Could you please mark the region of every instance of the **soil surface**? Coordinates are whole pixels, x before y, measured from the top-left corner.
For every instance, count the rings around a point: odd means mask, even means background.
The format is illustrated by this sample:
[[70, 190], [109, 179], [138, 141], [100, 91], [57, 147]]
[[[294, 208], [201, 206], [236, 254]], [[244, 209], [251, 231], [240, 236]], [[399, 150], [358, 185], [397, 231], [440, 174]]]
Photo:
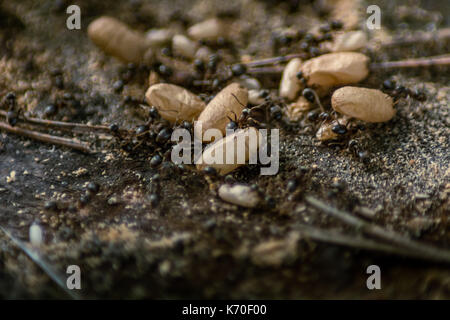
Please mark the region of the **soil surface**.
[[[166, 161], [156, 169], [148, 164], [154, 152], [143, 147], [127, 153], [106, 135], [77, 135], [79, 139], [91, 142], [97, 153], [87, 154], [0, 132], [0, 225], [26, 244], [29, 240], [29, 226], [38, 222], [44, 232], [44, 244], [38, 250], [43, 260], [65, 279], [67, 265], [79, 265], [82, 273], [82, 290], [78, 291], [82, 298], [189, 298], [346, 299], [450, 298], [450, 270], [448, 266], [315, 241], [302, 236], [298, 226], [307, 225], [352, 235], [358, 232], [308, 205], [303, 196], [311, 195], [326, 203], [424, 243], [450, 250], [449, 196], [450, 192], [450, 119], [449, 114], [450, 86], [449, 67], [373, 71], [361, 86], [378, 88], [389, 78], [410, 89], [423, 89], [428, 97], [423, 103], [407, 96], [396, 104], [397, 114], [390, 122], [369, 125], [354, 137], [369, 156], [363, 161], [344, 145], [332, 146], [321, 144], [315, 139], [315, 125], [307, 120], [291, 123], [285, 118], [270, 125], [280, 129], [280, 170], [276, 176], [260, 176], [258, 165], [244, 166], [233, 172], [227, 179], [254, 185], [263, 199], [259, 208], [247, 209], [223, 202], [217, 195], [217, 187], [224, 183], [224, 178], [209, 178], [191, 166], [178, 167]], [[240, 32], [233, 37], [233, 45], [215, 49], [223, 58], [221, 65], [237, 63], [244, 54], [256, 59], [297, 52], [296, 43], [278, 49], [273, 47], [273, 33], [284, 28], [306, 31], [333, 18], [322, 4], [327, 1], [203, 1], [199, 0], [145, 1], [70, 1], [80, 6], [82, 15], [82, 30], [67, 30], [66, 1], [37, 1], [2, 2], [0, 16], [0, 99], [11, 91], [16, 94], [18, 106], [36, 117], [44, 117], [46, 107], [53, 103], [58, 105], [57, 113], [49, 119], [95, 124], [118, 124], [120, 128], [133, 129], [147, 121], [139, 105], [148, 86], [148, 67], [131, 71], [129, 67], [103, 53], [89, 41], [86, 31], [88, 24], [99, 15], [112, 15], [139, 30], [172, 26], [184, 28], [214, 15], [226, 16]], [[68, 298], [67, 294], [4, 233], [0, 232], [0, 298]], [[382, 13], [382, 30], [370, 33], [370, 38], [403, 37], [417, 31], [429, 32], [450, 27], [450, 6], [444, 2], [412, 1], [369, 1], [379, 5]], [[444, 54], [450, 52], [450, 43], [448, 39], [372, 48], [364, 50], [375, 62]], [[381, 268], [382, 290], [368, 290], [366, 267], [375, 264]], [[275, 99], [280, 75], [262, 75], [256, 76]], [[99, 183], [100, 191], [86, 200], [86, 187], [89, 182]], [[118, 93], [112, 85], [127, 73], [132, 72], [122, 91]], [[297, 176], [300, 182], [295, 192], [287, 191], [287, 181]], [[214, 95], [219, 91], [185, 85], [196, 93]]]

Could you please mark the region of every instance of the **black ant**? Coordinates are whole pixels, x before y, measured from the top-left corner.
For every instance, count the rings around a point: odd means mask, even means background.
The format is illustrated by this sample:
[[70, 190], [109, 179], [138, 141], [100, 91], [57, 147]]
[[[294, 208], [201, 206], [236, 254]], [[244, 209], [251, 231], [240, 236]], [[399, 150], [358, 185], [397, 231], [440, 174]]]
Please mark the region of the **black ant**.
[[234, 130], [238, 128], [244, 128], [252, 126], [258, 128], [267, 128], [270, 118], [277, 120], [281, 119], [282, 114], [281, 109], [278, 105], [274, 104], [273, 103], [269, 96], [266, 97], [264, 102], [260, 104], [250, 108], [242, 104], [236, 96], [232, 94], [233, 96], [244, 108], [238, 119], [235, 113], [234, 116], [234, 121], [232, 118], [228, 117], [230, 121], [227, 125], [227, 129]]
[[402, 85], [397, 85], [395, 81], [390, 79], [386, 79], [382, 84], [382, 87], [383, 91], [384, 91], [393, 97], [396, 101], [402, 98], [406, 98], [408, 96], [412, 97], [412, 98], [421, 102], [425, 101], [427, 98], [426, 93], [422, 90], [420, 89], [412, 90]]

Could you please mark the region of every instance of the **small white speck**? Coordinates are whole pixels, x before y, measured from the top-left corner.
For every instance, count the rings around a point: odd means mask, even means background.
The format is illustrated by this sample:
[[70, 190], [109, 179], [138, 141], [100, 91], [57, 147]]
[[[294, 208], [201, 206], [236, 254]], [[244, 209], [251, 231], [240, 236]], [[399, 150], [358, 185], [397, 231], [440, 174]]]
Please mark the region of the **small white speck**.
[[33, 247], [38, 247], [42, 244], [43, 240], [43, 232], [41, 227], [37, 224], [33, 224], [30, 226], [29, 233], [29, 238], [30, 242]]

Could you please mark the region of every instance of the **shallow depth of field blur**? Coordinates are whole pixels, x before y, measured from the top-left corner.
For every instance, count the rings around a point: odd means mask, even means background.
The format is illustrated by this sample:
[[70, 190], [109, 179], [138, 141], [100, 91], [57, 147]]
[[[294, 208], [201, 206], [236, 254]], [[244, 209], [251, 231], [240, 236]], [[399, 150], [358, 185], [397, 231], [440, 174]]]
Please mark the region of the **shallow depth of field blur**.
[[[149, 165], [151, 151], [124, 152], [111, 140], [84, 135], [100, 152], [89, 155], [0, 131], [0, 225], [27, 244], [30, 224], [38, 222], [44, 232], [44, 243], [39, 249], [42, 258], [63, 277], [68, 265], [79, 265], [82, 273], [82, 289], [78, 293], [84, 298], [264, 298], [271, 299], [332, 298], [392, 299], [405, 298], [443, 299], [450, 297], [450, 273], [448, 265], [417, 260], [308, 239], [298, 229], [304, 225], [354, 236], [360, 233], [305, 203], [305, 196], [310, 195], [326, 203], [423, 243], [445, 249], [450, 249], [450, 169], [449, 66], [383, 70], [372, 72], [359, 86], [380, 89], [384, 80], [391, 79], [412, 90], [419, 89], [426, 93], [426, 102], [404, 97], [396, 106], [397, 114], [390, 122], [369, 125], [357, 135], [358, 145], [370, 156], [363, 161], [346, 147], [321, 144], [315, 138], [314, 126], [304, 117], [297, 122], [273, 121], [272, 126], [280, 129], [280, 170], [276, 176], [260, 176], [258, 165], [243, 166], [232, 173], [230, 180], [256, 186], [263, 202], [256, 209], [246, 209], [223, 201], [218, 197], [216, 187], [224, 183], [224, 178], [210, 179], [193, 167], [179, 168], [166, 161], [156, 169]], [[36, 117], [44, 117], [46, 107], [70, 93], [71, 99], [50, 119], [100, 125], [113, 123], [130, 130], [144, 123], [148, 117], [139, 106], [148, 87], [148, 75], [152, 67], [141, 69], [118, 91], [112, 86], [127, 73], [127, 65], [105, 54], [88, 39], [86, 26], [99, 15], [112, 16], [143, 32], [153, 28], [175, 28], [182, 32], [195, 23], [214, 16], [230, 18], [234, 31], [230, 45], [210, 49], [222, 57], [221, 66], [239, 62], [243, 59], [254, 60], [299, 52], [299, 41], [274, 45], [276, 35], [289, 28], [306, 32], [332, 20], [330, 0], [302, 1], [248, 0], [236, 1], [172, 0], [163, 1], [25, 0], [0, 3], [0, 100], [9, 92], [15, 92], [19, 106]], [[362, 50], [374, 63], [450, 53], [450, 38], [388, 46], [379, 45], [385, 41], [400, 40], [421, 31], [428, 34], [450, 27], [450, 3], [445, 1], [357, 1], [363, 10], [343, 15], [344, 19], [357, 19], [356, 28], [367, 31], [370, 46]], [[4, 234], [0, 231], [0, 298], [67, 298], [66, 293]], [[368, 4], [377, 4], [382, 10], [381, 30], [368, 31], [364, 28]], [[65, 7], [75, 3], [81, 7], [82, 30], [67, 30]], [[382, 275], [382, 290], [367, 290], [366, 267], [378, 264]], [[278, 99], [279, 74], [262, 74], [255, 76], [274, 99]], [[100, 191], [83, 204], [79, 202], [91, 181], [100, 184]], [[197, 95], [214, 96], [220, 90], [188, 86]], [[288, 191], [287, 182], [297, 176], [300, 180], [295, 192]], [[62, 74], [63, 86], [55, 85], [55, 69]], [[159, 203], [152, 202], [152, 194], [158, 194]], [[49, 209], [49, 201], [57, 204]]]

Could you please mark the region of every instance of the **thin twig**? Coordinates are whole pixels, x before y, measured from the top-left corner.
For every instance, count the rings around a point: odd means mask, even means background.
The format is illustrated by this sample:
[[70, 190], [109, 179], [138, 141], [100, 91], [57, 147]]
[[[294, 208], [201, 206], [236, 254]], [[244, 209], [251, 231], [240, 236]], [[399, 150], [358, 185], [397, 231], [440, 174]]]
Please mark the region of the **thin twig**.
[[446, 54], [444, 55], [418, 58], [396, 61], [390, 61], [370, 64], [370, 69], [374, 70], [377, 69], [401, 68], [407, 68], [424, 67], [440, 65], [450, 65], [450, 54]]
[[311, 196], [306, 196], [305, 199], [309, 204], [325, 213], [326, 213], [359, 230], [383, 240], [397, 245], [422, 255], [424, 259], [426, 259], [443, 262], [450, 263], [450, 251], [437, 248], [412, 240], [393, 231], [387, 230], [379, 226], [367, 222], [362, 219], [330, 206]]
[[248, 69], [247, 72], [249, 74], [279, 74], [283, 72], [284, 68], [285, 67], [262, 67], [258, 68]]
[[408, 45], [413, 45], [419, 43], [427, 42], [432, 41], [446, 41], [450, 36], [450, 28], [445, 28], [434, 31], [436, 32], [418, 32], [408, 35], [402, 35], [399, 37], [394, 37], [392, 40], [380, 43], [381, 46], [385, 48], [388, 47]]
[[65, 280], [63, 276], [59, 275], [57, 271], [51, 266], [41, 257], [40, 253], [35, 250], [31, 248], [27, 247], [27, 245], [17, 238], [13, 236], [10, 232], [1, 226], [0, 228], [11, 241], [16, 245], [35, 263], [67, 294], [73, 299], [80, 300], [81, 298], [79, 294], [75, 292], [70, 290], [67, 288]]
[[[412, 68], [433, 66], [442, 65], [450, 65], [450, 57], [449, 53], [444, 55], [427, 57], [395, 61], [390, 61], [370, 64], [370, 69], [375, 70], [379, 69], [400, 68]], [[255, 61], [255, 63], [250, 65], [252, 67], [258, 67], [256, 68], [249, 68], [246, 73], [255, 75], [258, 74], [281, 74], [285, 68], [281, 66], [265, 67], [259, 67], [257, 66], [268, 65], [272, 63], [285, 61], [278, 58], [286, 58], [291, 56], [284, 56], [280, 57], [269, 58], [261, 61], [265, 63], [259, 63], [259, 61]]]
[[298, 54], [291, 54], [283, 56], [272, 57], [258, 60], [251, 61], [251, 62], [244, 63], [242, 64], [248, 67], [257, 67], [269, 65], [273, 65], [273, 64], [285, 62], [295, 58], [299, 58], [303, 57], [303, 56], [302, 52]]
[[[24, 115], [17, 118], [21, 121], [24, 121], [30, 123], [63, 130], [65, 129], [68, 130], [77, 129], [84, 132], [90, 132], [95, 131], [105, 133], [111, 133], [111, 129], [107, 126], [101, 125], [93, 125], [78, 123], [67, 122], [50, 120], [28, 117]], [[0, 110], [0, 116], [6, 117], [8, 113], [3, 110]], [[125, 132], [127, 130], [121, 129]]]
[[56, 145], [59, 145], [67, 147], [86, 153], [93, 153], [95, 152], [85, 144], [71, 139], [55, 136], [47, 134], [18, 127], [13, 127], [9, 125], [4, 122], [0, 121], [0, 130], [3, 130], [7, 132], [12, 133], [34, 139], [39, 141], [48, 143]]
[[[299, 231], [300, 231], [301, 235], [317, 241], [339, 245], [372, 251], [378, 251], [387, 254], [429, 261], [430, 259], [414, 251], [397, 247], [387, 244], [377, 242], [373, 240], [364, 238], [360, 236], [353, 236], [345, 235], [335, 230], [329, 230], [303, 225], [299, 225], [294, 228]], [[435, 261], [433, 258], [431, 261]]]
[[321, 103], [320, 99], [316, 92], [316, 91], [311, 89], [312, 92], [315, 98], [315, 101], [319, 106], [322, 112], [325, 112], [325, 110], [322, 104]]
[[211, 80], [194, 80], [193, 83], [194, 86], [208, 86], [212, 85], [213, 81]]

